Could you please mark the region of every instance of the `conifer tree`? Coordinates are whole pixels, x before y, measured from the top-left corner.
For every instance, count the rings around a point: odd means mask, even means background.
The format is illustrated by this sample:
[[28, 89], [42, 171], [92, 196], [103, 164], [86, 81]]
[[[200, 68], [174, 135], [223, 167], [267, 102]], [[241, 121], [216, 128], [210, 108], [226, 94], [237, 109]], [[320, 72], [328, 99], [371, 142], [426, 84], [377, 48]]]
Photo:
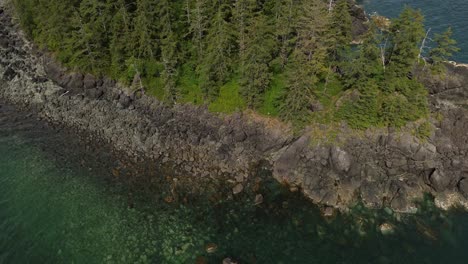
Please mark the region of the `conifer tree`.
[[381, 42], [380, 36], [377, 33], [377, 29], [375, 25], [371, 23], [368, 32], [363, 37], [363, 41], [358, 50], [358, 57], [347, 64], [343, 71], [344, 71], [343, 82], [346, 88], [355, 88], [366, 87], [363, 84], [372, 79], [376, 81], [381, 81], [383, 74], [383, 69], [381, 64], [380, 51], [379, 46]]
[[200, 63], [204, 53], [204, 47], [205, 45], [204, 40], [207, 33], [208, 28], [209, 24], [209, 9], [207, 0], [193, 0], [194, 2], [192, 6], [191, 5], [190, 16], [191, 17], [190, 22], [189, 31], [192, 36], [192, 44], [194, 47], [194, 52], [195, 62]]
[[110, 61], [109, 51], [107, 47], [109, 41], [107, 31], [107, 27], [109, 16], [105, 15], [106, 11], [106, 6], [103, 1], [95, 0], [82, 0], [78, 9], [76, 9], [71, 22], [75, 28], [72, 32], [70, 38], [66, 41], [67, 48], [71, 51], [72, 55], [70, 59], [70, 63], [83, 69], [95, 73], [102, 73], [109, 67]]
[[287, 65], [287, 79], [286, 90], [283, 96], [283, 103], [281, 109], [281, 114], [284, 119], [304, 121], [308, 116], [311, 106], [314, 101], [314, 91], [318, 82], [326, 75], [328, 68], [326, 64], [328, 47], [323, 37], [326, 33], [329, 26], [326, 20], [321, 19], [325, 16], [327, 10], [326, 5], [320, 0], [302, 0], [301, 4], [299, 7], [302, 11], [298, 18], [297, 27], [297, 39], [296, 46]]
[[52, 50], [60, 49], [64, 49], [64, 43], [70, 36], [71, 27], [70, 26], [71, 19], [74, 9], [79, 7], [79, 1], [55, 1], [38, 0], [34, 1], [29, 1], [30, 12], [36, 17], [41, 17], [38, 19], [31, 18], [36, 25], [34, 36], [36, 41]]
[[239, 52], [239, 57], [242, 58], [246, 49], [246, 43], [248, 40], [248, 31], [247, 27], [251, 24], [253, 16], [255, 11], [256, 5], [256, 0], [235, 0], [234, 17], [235, 22], [236, 26], [236, 30], [237, 34], [236, 34]]
[[155, 49], [158, 47], [155, 47], [157, 36], [158, 31], [156, 28], [158, 24], [156, 19], [159, 15], [157, 11], [155, 6], [154, 1], [148, 0], [136, 0], [136, 8], [133, 21], [134, 21], [133, 32], [135, 45], [134, 52], [134, 57], [138, 58], [154, 58], [156, 54], [155, 53]]
[[131, 55], [132, 47], [128, 45], [132, 42], [132, 30], [131, 32], [132, 19], [127, 6], [125, 0], [117, 0], [111, 4], [115, 10], [115, 14], [112, 19], [110, 27], [111, 31], [110, 51], [111, 55], [111, 67], [110, 71], [114, 78], [120, 78], [126, 67], [125, 63], [127, 59], [129, 59]]
[[436, 71], [440, 72], [442, 69], [441, 65], [444, 61], [448, 61], [452, 57], [454, 53], [458, 52], [460, 49], [456, 46], [457, 42], [452, 37], [453, 32], [450, 26], [446, 31], [441, 34], [435, 34], [434, 41], [436, 45], [433, 49], [430, 50], [429, 55]]
[[330, 40], [332, 44], [331, 56], [333, 61], [339, 61], [341, 57], [347, 56], [345, 55], [350, 52], [350, 44], [352, 40], [351, 30], [352, 26], [352, 21], [349, 4], [348, 0], [339, 0], [336, 4], [332, 12], [331, 19], [331, 33]]
[[286, 65], [290, 54], [294, 48], [295, 40], [294, 28], [297, 21], [297, 12], [301, 12], [298, 8], [299, 0], [273, 0], [273, 10], [272, 15], [274, 16], [276, 36], [280, 43], [279, 46], [279, 56], [277, 59], [279, 64], [283, 69]]
[[418, 11], [408, 7], [406, 7], [397, 19], [392, 22], [390, 29], [390, 34], [391, 44], [388, 56], [388, 69], [387, 73], [394, 77], [406, 77], [411, 71], [417, 61], [419, 52], [419, 46], [425, 34], [422, 14]]
[[272, 75], [269, 68], [269, 63], [272, 59], [272, 55], [275, 49], [276, 43], [272, 25], [269, 24], [266, 16], [259, 10], [254, 16], [249, 19], [249, 23], [246, 30], [245, 49], [241, 54], [241, 77], [242, 93], [246, 100], [249, 107], [254, 107], [260, 104], [262, 95], [269, 86]]
[[165, 100], [170, 103], [174, 103], [177, 98], [176, 82], [177, 74], [177, 55], [178, 39], [174, 30], [174, 25], [173, 10], [170, 1], [166, 0], [161, 0], [159, 8], [160, 13], [160, 23], [162, 31], [161, 34], [161, 58], [164, 68], [162, 76], [163, 77], [165, 94]]
[[216, 0], [215, 13], [212, 20], [206, 40], [206, 51], [203, 57], [203, 60], [199, 68], [199, 70], [202, 80], [202, 88], [206, 96], [209, 100], [213, 100], [219, 93], [220, 86], [224, 83], [231, 72], [232, 60], [232, 51], [234, 43], [234, 31], [231, 24], [226, 20], [231, 14], [230, 0]]

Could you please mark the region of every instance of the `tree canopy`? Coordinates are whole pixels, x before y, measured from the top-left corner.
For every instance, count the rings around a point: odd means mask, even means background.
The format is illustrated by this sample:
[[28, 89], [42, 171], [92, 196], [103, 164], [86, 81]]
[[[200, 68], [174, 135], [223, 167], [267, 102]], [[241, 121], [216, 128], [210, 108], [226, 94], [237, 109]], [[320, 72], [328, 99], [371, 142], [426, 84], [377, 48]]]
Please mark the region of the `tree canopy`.
[[[383, 125], [398, 126], [425, 116], [427, 112], [426, 90], [411, 73], [420, 65], [421, 42], [425, 36], [424, 18], [418, 10], [406, 7], [401, 14], [383, 27], [372, 19], [368, 23], [369, 31], [360, 39], [361, 45], [353, 45], [352, 33], [351, 1], [345, 0], [330, 1], [320, 0], [139, 0], [13, 0], [22, 25], [28, 35], [42, 47], [52, 52], [64, 64], [74, 69], [111, 77], [129, 85], [136, 81], [148, 91], [167, 103], [186, 102], [209, 105], [211, 109], [228, 112], [249, 108], [303, 125], [315, 119], [328, 115], [327, 120], [347, 120], [350, 125], [359, 128]], [[427, 53], [432, 67], [440, 67], [457, 49], [450, 29], [433, 37], [435, 47]]]

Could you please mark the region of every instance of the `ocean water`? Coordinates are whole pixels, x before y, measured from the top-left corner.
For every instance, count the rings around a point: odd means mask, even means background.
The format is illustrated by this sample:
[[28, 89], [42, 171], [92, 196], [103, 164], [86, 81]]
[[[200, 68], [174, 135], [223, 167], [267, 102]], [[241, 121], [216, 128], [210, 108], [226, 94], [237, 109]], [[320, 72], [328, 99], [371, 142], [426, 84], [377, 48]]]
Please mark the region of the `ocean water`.
[[[147, 169], [126, 165], [106, 147], [78, 140], [76, 136], [60, 129], [49, 126], [0, 102], [0, 263], [83, 263], [87, 264], [98, 263], [221, 263], [227, 257], [240, 263], [331, 263], [367, 263], [371, 264], [410, 263], [466, 263], [468, 256], [468, 213], [461, 211], [441, 212], [436, 209], [430, 199], [421, 202], [419, 212], [414, 215], [399, 215], [387, 209], [369, 211], [358, 204], [347, 213], [328, 218], [322, 217], [320, 210], [297, 193], [291, 193], [280, 186], [265, 172], [259, 171], [260, 184], [259, 191], [265, 197], [261, 205], [254, 205], [254, 196], [245, 192], [232, 198], [221, 199], [215, 197], [194, 196], [182, 199], [183, 193], [178, 194], [179, 199], [167, 200], [168, 195], [180, 192], [169, 185], [171, 172], [151, 168]], [[384, 222], [394, 226], [394, 234], [383, 235], [378, 227]]]
[[468, 63], [468, 0], [361, 0], [357, 2], [363, 5], [369, 14], [374, 12], [389, 17], [397, 17], [406, 4], [414, 8], [420, 9], [425, 16], [426, 23], [426, 27], [431, 29], [432, 32], [437, 33], [443, 32], [450, 26], [452, 27], [454, 34], [454, 39], [457, 39], [458, 47], [462, 50], [454, 56], [453, 60], [464, 63]]

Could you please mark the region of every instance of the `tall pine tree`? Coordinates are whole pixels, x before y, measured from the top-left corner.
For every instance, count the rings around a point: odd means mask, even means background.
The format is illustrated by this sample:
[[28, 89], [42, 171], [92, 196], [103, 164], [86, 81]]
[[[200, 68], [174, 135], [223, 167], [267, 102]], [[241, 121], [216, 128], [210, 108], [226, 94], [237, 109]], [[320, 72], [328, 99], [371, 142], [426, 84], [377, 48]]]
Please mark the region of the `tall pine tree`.
[[387, 54], [388, 62], [388, 69], [387, 74], [393, 77], [406, 77], [412, 70], [418, 60], [419, 48], [421, 42], [425, 34], [423, 22], [424, 18], [420, 12], [411, 8], [406, 7], [397, 19], [393, 20], [390, 29], [390, 40], [391, 44]]
[[249, 107], [259, 106], [263, 95], [269, 86], [272, 76], [269, 66], [276, 46], [275, 35], [273, 30], [273, 26], [269, 23], [268, 19], [259, 8], [257, 11], [252, 10], [253, 15], [249, 18], [245, 33], [244, 50], [241, 54], [241, 91]]
[[211, 21], [211, 25], [206, 38], [206, 51], [204, 54], [202, 62], [198, 69], [202, 80], [202, 88], [206, 97], [210, 100], [215, 99], [219, 93], [220, 86], [225, 83], [231, 72], [232, 62], [232, 53], [235, 39], [234, 36], [234, 30], [231, 23], [227, 19], [232, 16], [231, 11], [230, 1], [226, 0], [215, 0], [215, 13]]
[[297, 35], [296, 46], [287, 65], [287, 80], [286, 89], [282, 99], [281, 115], [284, 119], [289, 120], [305, 121], [308, 117], [315, 98], [314, 92], [319, 81], [324, 78], [328, 71], [327, 62], [327, 51], [329, 48], [325, 36], [329, 27], [328, 21], [323, 19], [326, 15], [327, 11], [327, 7], [323, 1], [319, 0], [302, 0], [300, 5], [297, 6], [301, 11], [298, 16], [298, 20], [296, 25]]

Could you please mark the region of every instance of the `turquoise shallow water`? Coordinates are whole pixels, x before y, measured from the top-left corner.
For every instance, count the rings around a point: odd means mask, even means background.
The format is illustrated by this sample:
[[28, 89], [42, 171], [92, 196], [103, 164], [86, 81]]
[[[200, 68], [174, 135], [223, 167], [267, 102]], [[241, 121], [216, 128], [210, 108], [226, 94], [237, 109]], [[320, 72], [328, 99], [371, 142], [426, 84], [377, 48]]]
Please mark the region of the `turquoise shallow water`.
[[454, 33], [454, 38], [458, 41], [458, 45], [461, 50], [459, 53], [454, 56], [453, 60], [464, 63], [468, 63], [468, 0], [360, 0], [359, 3], [364, 5], [365, 9], [369, 13], [377, 12], [378, 14], [390, 17], [397, 17], [405, 5], [420, 9], [425, 16], [426, 20], [426, 26], [432, 29], [433, 32], [443, 32], [447, 27], [452, 26]]
[[[323, 218], [318, 209], [296, 193], [289, 193], [267, 177], [266, 172], [258, 172], [262, 180], [259, 192], [264, 194], [264, 203], [255, 207], [252, 195], [244, 193], [231, 199], [195, 196], [168, 203], [165, 197], [175, 191], [167, 186], [165, 174], [129, 168], [118, 173], [112, 169], [122, 164], [103, 145], [97, 150], [77, 141], [76, 137], [49, 127], [43, 128], [43, 124], [3, 106], [0, 110], [0, 263], [221, 263], [224, 258], [230, 257], [242, 263], [424, 263], [465, 263], [468, 258], [468, 213], [456, 211], [445, 213], [437, 211], [429, 200], [422, 203], [420, 212], [413, 216], [399, 216], [387, 210], [369, 211], [357, 205], [347, 214], [339, 214], [330, 219]], [[395, 226], [395, 234], [385, 236], [377, 229], [384, 221]], [[213, 243], [218, 247], [214, 253], [206, 253], [206, 246]]]

